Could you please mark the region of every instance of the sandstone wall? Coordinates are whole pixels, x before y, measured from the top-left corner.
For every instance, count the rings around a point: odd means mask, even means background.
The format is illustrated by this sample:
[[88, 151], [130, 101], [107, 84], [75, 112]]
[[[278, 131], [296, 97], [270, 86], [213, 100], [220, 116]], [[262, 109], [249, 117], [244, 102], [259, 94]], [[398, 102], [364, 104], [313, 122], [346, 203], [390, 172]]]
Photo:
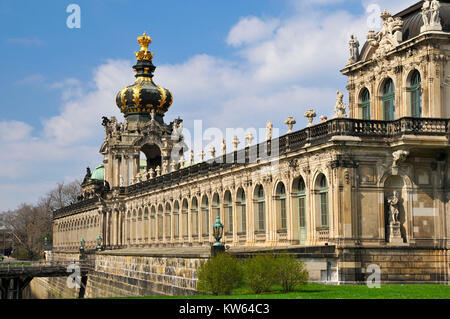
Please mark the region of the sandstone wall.
[[449, 284], [450, 272], [450, 255], [449, 250], [445, 249], [421, 248], [398, 247], [386, 248], [366, 248], [362, 249], [358, 248], [350, 248], [340, 249], [338, 266], [340, 282], [344, 283], [365, 282], [370, 274], [367, 269], [371, 265], [376, 265], [380, 267], [381, 273], [381, 282], [391, 284], [422, 283]]

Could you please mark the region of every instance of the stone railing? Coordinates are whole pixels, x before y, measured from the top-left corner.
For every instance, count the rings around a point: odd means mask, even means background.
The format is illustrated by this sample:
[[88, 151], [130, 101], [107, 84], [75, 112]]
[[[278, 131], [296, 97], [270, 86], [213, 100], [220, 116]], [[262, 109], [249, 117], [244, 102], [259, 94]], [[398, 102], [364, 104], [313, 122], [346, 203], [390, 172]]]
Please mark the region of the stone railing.
[[329, 228], [317, 228], [317, 237], [319, 241], [328, 241], [330, 235]]
[[[220, 172], [228, 168], [251, 163], [256, 163], [258, 159], [270, 159], [289, 152], [298, 150], [308, 145], [316, 145], [327, 142], [334, 136], [351, 136], [365, 138], [395, 138], [404, 135], [431, 136], [441, 136], [450, 137], [449, 123], [450, 119], [430, 118], [402, 118], [395, 121], [383, 121], [341, 118], [330, 120], [283, 136], [278, 138], [242, 149], [219, 157], [159, 176], [150, 179], [127, 187], [114, 188], [119, 194], [128, 195], [137, 195], [158, 188], [177, 184], [190, 179], [201, 176], [206, 176], [210, 173]], [[59, 217], [68, 214], [73, 214], [74, 210], [82, 209], [94, 204], [99, 199], [89, 199], [64, 208], [55, 212], [53, 217]]]

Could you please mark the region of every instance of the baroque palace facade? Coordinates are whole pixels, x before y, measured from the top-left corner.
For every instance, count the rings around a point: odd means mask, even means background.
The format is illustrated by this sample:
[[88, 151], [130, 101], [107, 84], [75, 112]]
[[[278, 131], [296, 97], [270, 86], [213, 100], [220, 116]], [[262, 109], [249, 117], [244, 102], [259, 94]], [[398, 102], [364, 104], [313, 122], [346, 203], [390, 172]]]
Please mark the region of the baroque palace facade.
[[383, 26], [380, 32], [370, 31], [362, 48], [354, 35], [350, 40], [350, 58], [341, 72], [348, 77], [349, 117], [341, 93], [337, 93], [334, 119], [322, 118], [320, 123], [314, 124], [315, 111], [309, 110], [305, 114], [310, 124], [302, 130], [292, 131], [293, 119], [288, 118], [289, 133], [278, 138], [272, 138], [272, 125], [268, 122], [266, 142], [252, 145], [252, 136], [248, 134], [244, 148], [238, 148], [239, 141], [235, 138], [232, 152], [224, 143], [219, 155], [211, 148], [209, 159], [194, 164], [193, 153], [184, 145], [181, 118], [168, 124], [164, 122], [164, 115], [172, 103], [172, 92], [156, 85], [152, 80], [155, 67], [152, 63], [153, 54], [147, 50], [151, 40], [147, 35], [139, 36], [140, 51], [136, 53], [136, 81], [117, 93], [116, 103], [126, 118], [122, 124], [113, 117], [103, 119], [106, 136], [100, 151], [105, 161], [92, 172], [88, 171], [82, 185], [83, 193], [77, 202], [54, 213], [53, 233], [54, 253], [79, 251], [81, 237], [85, 240], [85, 249], [96, 250], [99, 234], [105, 250], [183, 247], [210, 246], [213, 241], [212, 225], [218, 215], [225, 226], [223, 242], [232, 247], [293, 247], [335, 247], [339, 258], [339, 280], [351, 278], [350, 272], [340, 270], [367, 267], [354, 257], [372, 251], [371, 256], [383, 256], [402, 251], [414, 261], [430, 262], [425, 273], [416, 270], [416, 280], [448, 281], [450, 270], [449, 148], [450, 88], [450, 1], [420, 1], [394, 16], [385, 11], [381, 15]]

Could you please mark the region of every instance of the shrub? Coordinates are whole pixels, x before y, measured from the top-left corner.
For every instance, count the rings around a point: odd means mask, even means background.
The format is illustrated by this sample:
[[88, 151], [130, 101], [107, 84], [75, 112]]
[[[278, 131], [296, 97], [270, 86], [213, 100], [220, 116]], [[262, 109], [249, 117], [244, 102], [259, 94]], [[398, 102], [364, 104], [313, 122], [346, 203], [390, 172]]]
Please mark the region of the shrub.
[[304, 261], [297, 261], [293, 255], [281, 255], [276, 258], [276, 273], [277, 281], [283, 288], [283, 292], [290, 292], [294, 290], [295, 286], [304, 284], [308, 281], [309, 274], [305, 267]]
[[270, 291], [270, 289], [276, 282], [277, 278], [276, 273], [276, 262], [274, 256], [271, 254], [266, 254], [262, 255], [257, 255], [246, 261], [245, 266], [245, 280], [248, 285], [255, 294], [257, 294]]
[[229, 295], [232, 289], [238, 285], [242, 280], [242, 267], [239, 260], [230, 256], [229, 254], [223, 253], [206, 261], [201, 263], [198, 269], [198, 276], [197, 291], [205, 293], [211, 293], [214, 295]]

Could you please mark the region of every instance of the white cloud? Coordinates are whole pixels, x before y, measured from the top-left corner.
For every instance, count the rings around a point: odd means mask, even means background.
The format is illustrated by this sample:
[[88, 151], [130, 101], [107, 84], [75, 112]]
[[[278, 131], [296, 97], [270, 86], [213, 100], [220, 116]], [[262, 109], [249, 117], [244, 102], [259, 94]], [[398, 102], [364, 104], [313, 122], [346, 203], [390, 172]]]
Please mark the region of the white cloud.
[[279, 23], [278, 19], [263, 20], [257, 17], [251, 16], [247, 17], [241, 18], [239, 22], [231, 29], [227, 37], [227, 42], [228, 44], [236, 47], [245, 44], [249, 44], [265, 39], [272, 37], [273, 32]]

